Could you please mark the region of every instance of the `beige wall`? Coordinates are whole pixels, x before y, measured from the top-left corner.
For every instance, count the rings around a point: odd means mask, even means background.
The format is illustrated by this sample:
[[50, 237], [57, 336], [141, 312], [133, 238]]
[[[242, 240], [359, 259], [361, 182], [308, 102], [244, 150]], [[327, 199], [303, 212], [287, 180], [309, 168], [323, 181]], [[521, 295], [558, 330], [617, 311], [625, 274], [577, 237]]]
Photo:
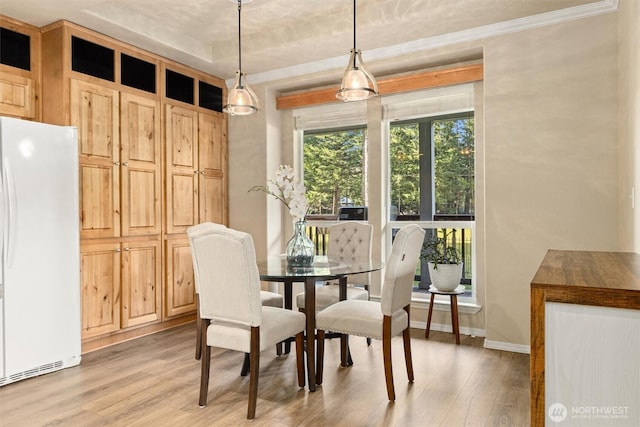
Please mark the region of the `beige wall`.
[[615, 13], [600, 16], [513, 34], [487, 41], [485, 48], [485, 104], [486, 242], [486, 340], [527, 345], [529, 341], [529, 283], [547, 249], [600, 250], [618, 250], [617, 155], [617, 22]]
[[[478, 214], [479, 260], [483, 260], [478, 279], [482, 311], [474, 315], [461, 315], [461, 327], [485, 328], [488, 346], [526, 348], [529, 344], [529, 283], [547, 249], [619, 250], [618, 101], [617, 13], [611, 13], [465, 44], [417, 54], [426, 69], [438, 55], [463, 58], [471, 51], [483, 52], [485, 74], [479, 108], [483, 111], [484, 121], [478, 128], [484, 145], [477, 154], [479, 180], [478, 197], [484, 196]], [[291, 130], [282, 128], [277, 140], [269, 128], [291, 122], [290, 113], [268, 110], [253, 118], [231, 118], [229, 122], [230, 188], [230, 213], [231, 225], [251, 232], [262, 247], [257, 250], [267, 252], [267, 221], [258, 214], [264, 211], [264, 197], [247, 196], [246, 191], [251, 185], [262, 184], [275, 169], [265, 159], [279, 156], [282, 163], [293, 161]], [[259, 89], [261, 98], [286, 88], [282, 81]], [[424, 322], [424, 310], [414, 310], [412, 318]], [[434, 322], [448, 322], [446, 313], [440, 312]], [[283, 220], [279, 217], [268, 222], [282, 225]], [[335, 81], [339, 81], [340, 70], [336, 70]], [[403, 60], [395, 60], [393, 64], [404, 64]], [[312, 83], [318, 76], [308, 76]], [[381, 68], [392, 69], [388, 63]]]
[[[621, 250], [640, 252], [640, 188], [640, 2], [632, 0], [621, 0], [619, 8], [619, 53], [620, 85], [619, 89], [620, 99], [619, 103], [620, 131], [620, 170], [619, 193], [621, 224], [620, 232]], [[632, 193], [634, 193], [636, 209], [632, 208]]]

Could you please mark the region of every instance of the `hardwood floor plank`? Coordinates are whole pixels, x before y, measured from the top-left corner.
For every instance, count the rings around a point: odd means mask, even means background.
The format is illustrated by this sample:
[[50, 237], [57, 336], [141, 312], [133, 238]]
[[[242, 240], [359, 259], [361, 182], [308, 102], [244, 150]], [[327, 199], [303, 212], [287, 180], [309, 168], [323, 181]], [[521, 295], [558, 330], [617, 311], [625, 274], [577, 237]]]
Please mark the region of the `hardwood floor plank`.
[[412, 330], [412, 347], [415, 381], [409, 384], [404, 363], [401, 338], [393, 338], [392, 347], [396, 403], [389, 403], [386, 394], [381, 342], [374, 340], [369, 348], [363, 340], [355, 338], [350, 341], [354, 365], [348, 368], [340, 367], [339, 340], [326, 340], [324, 382], [314, 394], [297, 386], [294, 354], [277, 357], [274, 350], [262, 352], [256, 419], [249, 422], [246, 417], [249, 378], [239, 376], [243, 354], [213, 348], [208, 404], [204, 409], [198, 406], [200, 363], [193, 358], [195, 327], [189, 324], [86, 354], [79, 366], [0, 387], [0, 423], [3, 427], [78, 426], [277, 426], [444, 426], [527, 425], [529, 421], [529, 355], [483, 349], [483, 339], [463, 336], [459, 347], [453, 342], [451, 334], [433, 331], [427, 341], [422, 330]]

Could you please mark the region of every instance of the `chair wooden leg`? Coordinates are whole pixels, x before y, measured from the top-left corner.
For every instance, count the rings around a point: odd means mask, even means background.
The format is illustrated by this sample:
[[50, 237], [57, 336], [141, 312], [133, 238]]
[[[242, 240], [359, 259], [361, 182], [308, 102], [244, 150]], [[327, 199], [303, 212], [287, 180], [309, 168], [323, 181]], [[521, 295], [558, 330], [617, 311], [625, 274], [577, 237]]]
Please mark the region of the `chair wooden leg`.
[[201, 359], [202, 347], [202, 335], [201, 320], [199, 316], [198, 315], [196, 322], [196, 344], [195, 357], [196, 361]]
[[392, 366], [391, 349], [391, 316], [384, 316], [383, 321], [383, 339], [382, 337], [384, 363], [386, 384], [388, 397], [390, 401], [395, 401], [395, 392], [394, 387]]
[[200, 386], [199, 407], [205, 407], [207, 402], [208, 387], [209, 379], [210, 368], [211, 348], [207, 345], [204, 349], [201, 359], [201, 382]]
[[[410, 382], [414, 382], [414, 374], [412, 362], [411, 347], [410, 327], [408, 324], [407, 327], [403, 332], [404, 353], [408, 379]], [[409, 306], [404, 308], [409, 316]]]
[[403, 331], [404, 353], [408, 379], [412, 383], [414, 380], [414, 375], [412, 363], [411, 347], [410, 334], [410, 328], [408, 328]]
[[257, 401], [258, 381], [260, 353], [260, 332], [259, 327], [251, 327], [250, 359], [250, 374], [249, 397], [247, 419], [254, 419], [255, 417]]
[[195, 359], [200, 361], [202, 350], [202, 338], [203, 334], [202, 327], [202, 321], [199, 314], [199, 296], [200, 295], [196, 294], [196, 342]]
[[305, 333], [301, 332], [296, 335], [296, 356], [297, 366], [298, 382], [300, 387], [305, 387], [305, 380], [304, 357], [304, 334]]
[[352, 366], [353, 362], [350, 355], [349, 346], [349, 336], [345, 334], [340, 334], [341, 346], [341, 366], [344, 367]]
[[317, 330], [317, 355], [318, 355], [317, 359], [316, 380], [316, 384], [318, 385], [322, 384], [323, 378], [323, 370], [324, 354], [325, 334], [325, 330]]
[[250, 354], [245, 352], [243, 362], [240, 375], [243, 377], [247, 375], [247, 374], [250, 370]]

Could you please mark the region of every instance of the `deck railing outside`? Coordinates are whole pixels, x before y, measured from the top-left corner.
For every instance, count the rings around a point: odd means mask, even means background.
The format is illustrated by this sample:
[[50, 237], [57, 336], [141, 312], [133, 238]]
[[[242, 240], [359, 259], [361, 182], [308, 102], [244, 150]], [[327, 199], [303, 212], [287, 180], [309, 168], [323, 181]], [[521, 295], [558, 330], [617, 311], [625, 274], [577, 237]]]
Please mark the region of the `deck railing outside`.
[[[446, 232], [449, 246], [454, 246], [460, 251], [463, 261], [463, 273], [461, 282], [467, 289], [466, 297], [476, 294], [473, 285], [475, 274], [475, 221], [395, 221], [388, 223], [387, 230], [390, 235], [388, 251], [389, 253], [391, 243], [398, 230], [409, 223], [414, 223], [426, 230], [425, 241], [436, 233], [442, 237]], [[329, 243], [329, 226], [339, 221], [325, 221], [307, 220], [306, 232], [315, 245], [317, 255], [326, 255], [327, 248]], [[417, 264], [414, 286], [414, 292], [427, 292], [431, 283], [426, 262], [422, 261]]]

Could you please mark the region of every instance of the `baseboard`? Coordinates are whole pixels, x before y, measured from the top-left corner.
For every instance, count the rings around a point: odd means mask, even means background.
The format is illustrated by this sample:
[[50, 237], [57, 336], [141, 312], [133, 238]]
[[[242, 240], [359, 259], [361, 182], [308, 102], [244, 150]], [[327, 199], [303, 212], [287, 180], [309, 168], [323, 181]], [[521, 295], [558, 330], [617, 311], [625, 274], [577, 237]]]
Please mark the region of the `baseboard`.
[[[467, 335], [477, 337], [485, 337], [485, 330], [483, 329], [460, 326], [459, 331], [461, 335]], [[443, 332], [452, 333], [452, 326], [449, 324], [444, 324], [432, 323], [430, 329], [432, 331], [436, 331]], [[426, 322], [418, 321], [410, 321], [410, 327], [413, 328], [425, 330], [426, 328]]]
[[484, 343], [484, 347], [488, 349], [500, 350], [521, 353], [530, 354], [530, 346], [528, 345], [515, 344], [511, 343], [489, 340], [485, 339]]

